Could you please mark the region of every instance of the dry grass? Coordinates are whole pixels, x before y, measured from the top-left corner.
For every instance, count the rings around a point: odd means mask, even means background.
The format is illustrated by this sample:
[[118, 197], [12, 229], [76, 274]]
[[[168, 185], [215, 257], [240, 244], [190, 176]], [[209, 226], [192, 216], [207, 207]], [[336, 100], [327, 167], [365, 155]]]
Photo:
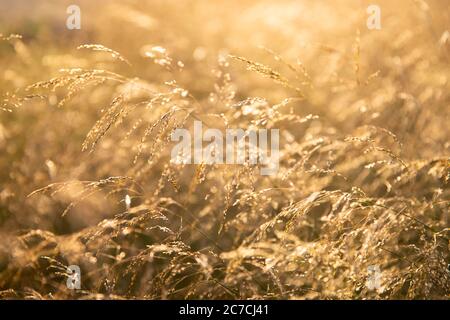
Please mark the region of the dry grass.
[[[0, 298], [60, 299], [67, 298], [107, 299], [139, 298], [154, 299], [448, 299], [450, 295], [450, 152], [450, 66], [450, 6], [444, 1], [377, 1], [382, 10], [382, 30], [366, 30], [366, 1], [157, 1], [103, 1], [101, 6], [82, 0], [82, 30], [65, 30], [66, 2], [50, 5], [42, 1], [19, 2], [0, 12], [0, 200]], [[274, 176], [261, 176], [256, 165], [178, 165], [170, 163], [171, 133], [175, 128], [190, 128], [196, 119], [213, 128], [280, 128], [280, 171]], [[66, 266], [75, 264], [82, 268], [82, 290], [66, 289]], [[371, 291], [366, 285], [369, 266], [380, 266], [382, 288]]]

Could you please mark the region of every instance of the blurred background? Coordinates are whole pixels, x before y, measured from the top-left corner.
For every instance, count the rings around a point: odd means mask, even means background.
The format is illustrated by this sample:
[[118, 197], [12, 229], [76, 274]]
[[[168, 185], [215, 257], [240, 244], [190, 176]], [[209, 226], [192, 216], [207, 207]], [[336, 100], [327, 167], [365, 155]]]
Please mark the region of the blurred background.
[[[381, 11], [381, 30], [367, 29], [369, 1], [342, 0], [336, 1], [289, 0], [166, 1], [60, 1], [0, 0], [0, 236], [0, 289], [6, 297], [63, 298], [69, 294], [60, 275], [54, 272], [73, 262], [89, 274], [80, 295], [104, 294], [96, 297], [195, 298], [448, 298], [449, 229], [449, 147], [450, 3], [439, 0], [376, 1]], [[171, 129], [181, 126], [190, 127], [196, 118], [213, 127], [280, 128], [282, 152], [279, 175], [263, 178], [252, 168], [169, 165]], [[367, 265], [380, 264], [385, 275], [382, 293], [364, 289]], [[75, 4], [81, 8], [81, 30], [66, 28], [68, 6]], [[131, 274], [122, 281], [116, 279], [124, 269]], [[154, 258], [161, 252], [169, 252], [170, 259]], [[189, 256], [190, 270], [179, 270]], [[79, 47], [96, 43], [100, 47]]]

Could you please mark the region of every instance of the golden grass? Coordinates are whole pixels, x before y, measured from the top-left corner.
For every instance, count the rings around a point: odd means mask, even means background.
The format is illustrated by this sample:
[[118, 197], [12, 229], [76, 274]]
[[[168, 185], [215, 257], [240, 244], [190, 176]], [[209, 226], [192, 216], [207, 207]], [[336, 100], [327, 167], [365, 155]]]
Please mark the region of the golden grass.
[[[70, 298], [105, 299], [444, 299], [450, 298], [450, 227], [449, 223], [450, 141], [450, 44], [449, 40], [450, 6], [443, 1], [377, 1], [382, 10], [382, 29], [374, 32], [365, 28], [367, 2], [342, 1], [152, 1], [102, 1], [101, 7], [91, 1], [79, 1], [82, 12], [82, 30], [66, 30], [64, 0], [50, 7], [40, 0], [18, 5], [0, 14], [0, 228], [0, 298], [61, 299]], [[170, 164], [171, 133], [175, 128], [190, 128], [195, 119], [212, 128], [280, 128], [280, 171], [274, 176], [261, 176], [256, 165]], [[73, 291], [66, 288], [67, 265], [82, 267], [82, 290]], [[380, 266], [382, 287], [374, 291], [366, 286], [370, 266]]]

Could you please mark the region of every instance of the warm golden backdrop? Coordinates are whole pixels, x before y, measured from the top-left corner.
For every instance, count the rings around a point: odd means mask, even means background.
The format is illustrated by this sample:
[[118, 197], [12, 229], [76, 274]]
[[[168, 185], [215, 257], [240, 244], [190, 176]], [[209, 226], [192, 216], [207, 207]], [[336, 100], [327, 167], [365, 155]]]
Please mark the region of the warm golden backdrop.
[[[73, 1], [0, 1], [0, 265], [0, 296], [6, 298], [207, 298], [277, 298], [281, 299], [326, 298], [431, 298], [448, 299], [450, 294], [449, 222], [450, 4], [446, 1], [376, 1], [381, 10], [381, 30], [369, 30], [366, 25], [368, 1], [252, 1], [248, 0], [200, 1], [76, 1], [81, 10], [81, 30], [66, 29], [67, 8]], [[280, 128], [280, 170], [275, 176], [261, 176], [256, 167], [233, 165], [170, 165], [170, 133], [177, 127], [190, 128], [196, 119], [216, 128]], [[66, 287], [65, 267], [78, 264], [82, 271], [82, 290], [74, 292]], [[373, 266], [379, 267], [381, 286], [373, 291], [366, 284]]]

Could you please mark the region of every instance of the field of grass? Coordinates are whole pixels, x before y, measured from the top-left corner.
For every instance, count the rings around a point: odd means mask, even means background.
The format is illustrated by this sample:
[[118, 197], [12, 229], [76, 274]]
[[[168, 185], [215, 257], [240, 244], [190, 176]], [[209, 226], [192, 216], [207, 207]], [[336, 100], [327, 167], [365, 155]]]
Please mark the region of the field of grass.
[[[0, 299], [434, 299], [450, 299], [450, 2], [441, 0], [376, 0], [381, 12], [381, 30], [369, 30], [366, 24], [370, 1], [255, 0], [47, 1], [0, 1], [0, 240]], [[171, 134], [175, 128], [191, 128], [196, 120], [211, 128], [280, 129], [279, 171], [273, 175], [260, 175], [259, 164], [178, 164], [171, 162]], [[81, 10], [81, 29], [67, 29], [67, 6], [77, 4]], [[81, 267], [81, 289], [73, 290], [67, 287], [68, 265]], [[377, 286], [370, 285], [373, 269]]]

